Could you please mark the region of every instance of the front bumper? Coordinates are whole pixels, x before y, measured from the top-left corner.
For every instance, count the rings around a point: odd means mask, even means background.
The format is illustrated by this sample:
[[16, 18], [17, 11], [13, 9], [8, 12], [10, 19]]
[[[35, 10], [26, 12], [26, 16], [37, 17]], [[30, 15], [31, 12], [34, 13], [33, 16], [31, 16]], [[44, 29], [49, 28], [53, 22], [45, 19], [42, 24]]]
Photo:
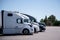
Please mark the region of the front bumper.
[[34, 28], [30, 28], [30, 34], [33, 34], [34, 32]]
[[46, 30], [46, 27], [44, 27], [40, 26], [40, 29], [45, 30]]

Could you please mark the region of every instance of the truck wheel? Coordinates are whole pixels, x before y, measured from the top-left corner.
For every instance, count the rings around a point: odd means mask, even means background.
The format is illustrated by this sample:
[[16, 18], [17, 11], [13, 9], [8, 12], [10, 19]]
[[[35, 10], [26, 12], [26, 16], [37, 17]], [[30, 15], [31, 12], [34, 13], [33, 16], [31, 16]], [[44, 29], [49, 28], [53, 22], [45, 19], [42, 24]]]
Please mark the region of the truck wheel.
[[34, 28], [34, 33], [36, 33], [36, 28]]
[[28, 29], [24, 29], [23, 31], [23, 35], [24, 33], [25, 35], [29, 34], [29, 30]]
[[42, 29], [40, 29], [40, 32], [42, 32]]

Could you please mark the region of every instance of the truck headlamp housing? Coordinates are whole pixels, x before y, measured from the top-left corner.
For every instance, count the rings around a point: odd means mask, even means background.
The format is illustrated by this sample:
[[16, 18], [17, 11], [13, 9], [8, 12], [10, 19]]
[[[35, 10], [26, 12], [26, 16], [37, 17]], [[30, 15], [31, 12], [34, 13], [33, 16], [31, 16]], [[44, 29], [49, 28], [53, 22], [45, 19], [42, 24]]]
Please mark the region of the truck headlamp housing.
[[31, 27], [33, 26], [29, 24], [30, 28]]

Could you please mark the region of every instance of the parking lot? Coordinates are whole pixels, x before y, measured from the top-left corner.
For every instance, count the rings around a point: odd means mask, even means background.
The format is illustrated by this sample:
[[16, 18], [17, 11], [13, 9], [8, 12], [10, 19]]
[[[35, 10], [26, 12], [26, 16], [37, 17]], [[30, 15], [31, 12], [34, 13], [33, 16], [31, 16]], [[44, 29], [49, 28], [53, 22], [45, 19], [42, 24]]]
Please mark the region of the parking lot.
[[35, 33], [32, 35], [10, 35], [12, 36], [8, 35], [10, 36], [5, 35], [7, 36], [0, 36], [0, 40], [60, 40], [60, 27], [46, 27], [46, 31], [44, 32]]

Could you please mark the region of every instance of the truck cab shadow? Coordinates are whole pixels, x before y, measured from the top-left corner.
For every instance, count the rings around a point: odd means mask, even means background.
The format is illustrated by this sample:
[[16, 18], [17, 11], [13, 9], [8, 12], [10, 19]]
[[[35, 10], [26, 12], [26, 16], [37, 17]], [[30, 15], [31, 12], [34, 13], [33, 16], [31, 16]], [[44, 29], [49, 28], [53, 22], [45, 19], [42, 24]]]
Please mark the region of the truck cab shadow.
[[1, 34], [0, 36], [22, 36], [33, 35], [31, 34], [2, 34], [4, 35]]

